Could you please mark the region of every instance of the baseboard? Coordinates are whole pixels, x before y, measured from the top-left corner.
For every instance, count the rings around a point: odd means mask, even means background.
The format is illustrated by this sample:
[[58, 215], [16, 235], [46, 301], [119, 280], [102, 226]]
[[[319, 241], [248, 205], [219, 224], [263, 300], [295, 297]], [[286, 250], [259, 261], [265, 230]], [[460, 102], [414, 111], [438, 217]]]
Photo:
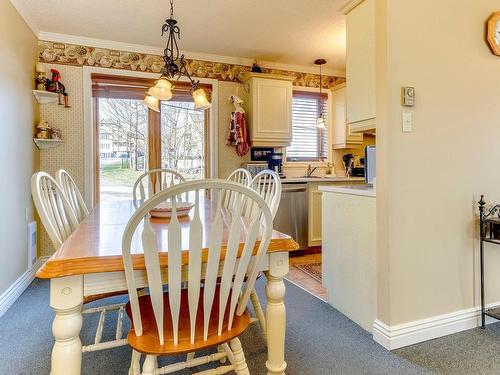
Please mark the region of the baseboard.
[[0, 297], [0, 317], [9, 309], [34, 279], [37, 271], [46, 261], [49, 257], [40, 257], [30, 270], [28, 270], [19, 277]]
[[[373, 339], [378, 343], [388, 350], [392, 350], [448, 335], [477, 327], [481, 325], [481, 311], [480, 307], [475, 307], [433, 317], [393, 326], [389, 326], [379, 320], [375, 320], [373, 327]], [[486, 322], [488, 324], [496, 320], [488, 318]], [[499, 302], [487, 306], [498, 306]]]

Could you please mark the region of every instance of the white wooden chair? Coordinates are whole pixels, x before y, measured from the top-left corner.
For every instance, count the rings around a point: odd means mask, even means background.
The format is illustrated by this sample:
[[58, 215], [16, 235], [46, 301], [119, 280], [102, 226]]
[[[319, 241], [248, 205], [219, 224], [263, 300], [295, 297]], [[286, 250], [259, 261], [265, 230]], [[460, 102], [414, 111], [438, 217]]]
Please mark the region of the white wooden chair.
[[76, 228], [80, 224], [69, 201], [66, 197], [62, 189], [56, 181], [48, 174], [44, 172], [34, 173], [31, 179], [31, 188], [33, 200], [38, 213], [43, 224], [56, 251]]
[[134, 205], [137, 207], [141, 201], [142, 202], [151, 197], [155, 194], [176, 184], [186, 182], [186, 179], [179, 173], [173, 170], [159, 168], [146, 171], [145, 173], [138, 177], [133, 187], [133, 195]]
[[[259, 194], [265, 201], [268, 205], [271, 211], [273, 220], [277, 212], [280, 204], [282, 187], [281, 186], [281, 180], [278, 174], [271, 170], [265, 170], [260, 172], [250, 181], [249, 186]], [[257, 318], [264, 335], [266, 335], [266, 321], [263, 309], [257, 294], [254, 289], [251, 294], [250, 298]], [[259, 212], [253, 204], [248, 204], [246, 208], [246, 216], [252, 218], [259, 216]]]
[[[123, 257], [130, 302], [126, 309], [134, 324], [128, 336], [129, 345], [133, 348], [133, 361], [129, 374], [140, 374], [140, 356], [146, 354], [142, 375], [165, 374], [217, 361], [224, 362], [227, 358], [231, 364], [221, 366], [214, 370], [201, 371], [197, 375], [223, 374], [233, 370], [240, 375], [247, 375], [249, 372], [238, 336], [247, 328], [251, 320], [246, 307], [258, 273], [258, 267], [266, 253], [272, 234], [272, 214], [266, 203], [256, 192], [238, 183], [216, 180], [200, 180], [177, 185], [160, 192], [142, 204], [130, 219], [126, 227], [122, 243]], [[172, 202], [172, 218], [168, 224], [167, 245], [168, 251], [167, 255], [168, 267], [163, 270], [160, 265], [157, 243], [157, 234], [150, 222], [148, 211], [167, 199]], [[150, 295], [138, 296], [133, 267], [131, 245], [134, 234], [138, 228], [142, 228], [142, 239]], [[228, 190], [239, 195], [228, 225], [226, 251], [221, 253], [224, 224], [222, 212], [222, 193]], [[183, 222], [182, 228], [177, 216], [176, 205], [177, 197], [187, 192], [193, 197], [195, 206], [192, 210], [190, 223]], [[168, 365], [158, 369], [157, 357], [163, 355], [176, 355], [196, 352], [208, 348], [218, 348], [216, 353], [197, 358], [190, 354], [186, 361]], [[210, 191], [209, 196], [215, 197], [215, 210], [210, 227], [203, 228], [200, 209], [205, 191]], [[255, 203], [259, 208], [260, 215], [244, 226], [243, 208], [247, 202]], [[246, 239], [242, 252], [238, 258], [239, 241], [242, 236]], [[206, 249], [202, 249], [204, 232], [208, 232]], [[183, 277], [187, 282], [187, 288], [181, 288]], [[163, 283], [168, 283], [168, 292], [164, 292]], [[189, 264], [182, 264], [187, 255]], [[260, 230], [260, 244], [256, 241]], [[183, 251], [183, 243], [190, 249]], [[220, 274], [220, 282], [216, 282]]]
[[[38, 172], [32, 175], [31, 184], [32, 195], [34, 203], [43, 225], [47, 232], [55, 249], [59, 249], [65, 241], [78, 226], [79, 222], [71, 204], [65, 193], [59, 184], [48, 174], [44, 172]], [[122, 330], [123, 318], [125, 310], [125, 304], [113, 304], [113, 305], [84, 309], [81, 314], [86, 314], [99, 313], [100, 317], [93, 344], [82, 346], [82, 352], [88, 352], [106, 349], [114, 347], [126, 345], [126, 339], [122, 339]], [[111, 311], [117, 311], [117, 322], [115, 340], [102, 342], [102, 335], [105, 322], [106, 313]], [[109, 296], [107, 295], [101, 295], [97, 296], [87, 296], [84, 302], [87, 303]]]
[[68, 172], [63, 169], [59, 169], [56, 173], [56, 180], [59, 185], [62, 189], [72, 208], [76, 216], [79, 223], [90, 213], [81, 194], [76, 184], [71, 176]]
[[[269, 170], [265, 170], [260, 172], [250, 181], [249, 186], [254, 190], [265, 200], [269, 207], [274, 218], [278, 210], [281, 199], [281, 194], [282, 190], [280, 177], [276, 172]], [[254, 206], [248, 205], [246, 213], [247, 217], [252, 217], [256, 214], [254, 211]]]
[[[235, 182], [245, 186], [248, 186], [251, 180], [251, 174], [246, 169], [240, 168], [232, 172], [227, 179], [229, 181]], [[223, 207], [228, 208], [234, 208], [236, 202], [235, 198], [237, 194], [230, 191], [226, 191], [223, 196]]]

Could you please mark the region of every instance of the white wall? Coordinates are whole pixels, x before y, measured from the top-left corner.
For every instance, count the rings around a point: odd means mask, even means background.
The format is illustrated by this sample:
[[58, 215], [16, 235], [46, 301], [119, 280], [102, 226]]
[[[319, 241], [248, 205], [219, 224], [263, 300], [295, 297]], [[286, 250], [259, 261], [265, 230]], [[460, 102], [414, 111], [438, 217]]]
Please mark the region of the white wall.
[[[500, 2], [490, 0], [381, 0], [378, 4], [377, 69], [377, 146], [379, 156], [377, 162], [377, 222], [379, 277], [379, 319], [390, 326], [473, 307], [479, 304], [478, 293], [477, 223], [473, 212], [480, 194], [484, 193], [488, 202], [500, 202], [500, 179], [498, 154], [500, 134], [500, 58], [491, 53], [485, 41], [485, 23], [493, 11], [498, 10]], [[500, 301], [500, 248], [489, 248], [487, 252], [488, 294], [489, 301]], [[414, 133], [402, 133], [400, 95], [401, 86], [416, 86], [416, 106], [412, 109], [414, 120]]]
[[27, 233], [26, 208], [28, 212], [28, 219], [32, 221], [33, 213], [30, 188], [30, 178], [36, 165], [37, 152], [33, 143], [33, 126], [36, 115], [36, 108], [31, 91], [34, 85], [34, 68], [37, 51], [37, 45], [35, 37], [8, 0], [0, 0], [0, 127], [1, 131], [0, 152], [2, 179], [0, 187], [0, 296], [27, 268]]

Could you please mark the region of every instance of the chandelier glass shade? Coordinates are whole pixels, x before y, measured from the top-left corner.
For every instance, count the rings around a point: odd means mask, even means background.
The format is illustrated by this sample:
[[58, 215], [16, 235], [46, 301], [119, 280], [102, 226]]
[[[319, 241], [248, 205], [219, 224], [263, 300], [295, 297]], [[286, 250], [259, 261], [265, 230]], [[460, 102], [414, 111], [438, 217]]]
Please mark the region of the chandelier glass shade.
[[153, 111], [160, 112], [159, 104], [159, 100], [152, 96], [148, 94], [147, 94], [144, 100], [144, 104]]
[[211, 104], [208, 100], [205, 92], [202, 88], [198, 88], [192, 92], [193, 99], [195, 104], [195, 109], [206, 109], [210, 108]]
[[180, 40], [180, 29], [176, 21], [173, 17], [173, 0], [170, 0], [170, 16], [162, 27], [162, 36], [167, 33], [167, 42], [163, 58], [165, 64], [162, 69], [160, 78], [155, 83], [147, 92], [144, 102], [147, 107], [159, 112], [159, 101], [169, 101], [173, 96], [173, 89], [172, 80], [178, 80], [183, 76], [187, 78], [191, 84], [191, 93], [195, 105], [195, 109], [208, 109], [211, 105], [204, 90], [199, 87], [199, 80], [194, 80], [191, 76], [186, 66], [186, 61], [183, 54], [180, 54], [178, 46], [178, 40]]
[[160, 79], [156, 82], [154, 86], [149, 89], [148, 94], [148, 95], [153, 97], [159, 100], [169, 100], [173, 97], [172, 90], [172, 83], [164, 77], [160, 77]]

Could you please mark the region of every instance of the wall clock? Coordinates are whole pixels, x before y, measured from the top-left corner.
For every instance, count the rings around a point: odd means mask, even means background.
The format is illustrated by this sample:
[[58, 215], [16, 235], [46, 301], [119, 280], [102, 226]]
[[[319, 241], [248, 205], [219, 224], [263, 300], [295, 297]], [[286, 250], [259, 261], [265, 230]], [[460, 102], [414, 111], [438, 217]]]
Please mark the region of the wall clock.
[[487, 39], [492, 49], [494, 54], [500, 56], [500, 11], [494, 13], [488, 21], [487, 30]]

